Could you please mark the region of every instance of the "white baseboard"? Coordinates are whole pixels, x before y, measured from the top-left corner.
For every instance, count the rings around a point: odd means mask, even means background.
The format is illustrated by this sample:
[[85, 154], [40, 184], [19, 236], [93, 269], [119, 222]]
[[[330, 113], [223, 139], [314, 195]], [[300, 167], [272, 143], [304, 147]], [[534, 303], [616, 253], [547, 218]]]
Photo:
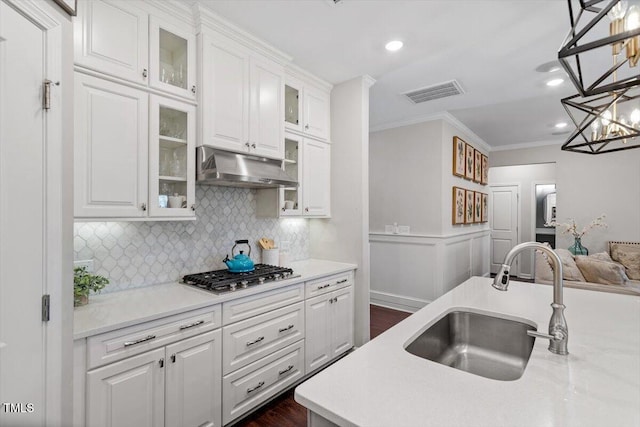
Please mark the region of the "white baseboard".
[[384, 292], [376, 291], [370, 291], [370, 304], [376, 305], [402, 311], [413, 313], [417, 311], [430, 303], [431, 301], [424, 300], [411, 297], [402, 296]]

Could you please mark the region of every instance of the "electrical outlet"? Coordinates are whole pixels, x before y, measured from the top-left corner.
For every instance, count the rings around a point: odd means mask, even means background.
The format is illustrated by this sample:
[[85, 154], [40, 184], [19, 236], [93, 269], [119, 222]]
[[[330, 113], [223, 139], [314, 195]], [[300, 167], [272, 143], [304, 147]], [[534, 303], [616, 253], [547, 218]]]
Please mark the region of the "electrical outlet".
[[80, 260], [74, 261], [74, 268], [77, 267], [86, 267], [86, 271], [90, 273], [93, 273], [94, 269], [94, 263], [93, 259], [90, 259], [86, 260]]
[[410, 232], [410, 226], [398, 226], [398, 233], [401, 234], [409, 234]]

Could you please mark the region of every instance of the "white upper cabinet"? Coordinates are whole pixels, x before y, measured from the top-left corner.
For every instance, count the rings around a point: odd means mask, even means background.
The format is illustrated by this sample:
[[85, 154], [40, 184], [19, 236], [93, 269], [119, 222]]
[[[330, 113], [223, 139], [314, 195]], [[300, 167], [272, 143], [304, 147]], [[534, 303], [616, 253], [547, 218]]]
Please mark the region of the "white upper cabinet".
[[152, 87], [184, 97], [195, 99], [197, 89], [196, 84], [196, 50], [195, 35], [190, 31], [162, 21], [155, 16], [151, 16], [149, 22], [149, 82]]
[[75, 73], [74, 167], [75, 197], [75, 217], [146, 217], [147, 204], [148, 94], [142, 91], [83, 74]]
[[148, 12], [148, 5], [138, 1], [96, 0], [79, 0], [78, 5], [78, 17], [74, 25], [75, 63], [79, 66], [101, 73], [150, 87], [192, 100], [196, 99], [196, 49], [194, 32], [192, 26], [178, 22], [167, 22]]
[[330, 148], [330, 144], [306, 138], [303, 153], [303, 192], [302, 196], [303, 200], [303, 215], [310, 216], [330, 216], [331, 175], [330, 168], [331, 159]]
[[323, 140], [329, 140], [329, 121], [330, 99], [329, 94], [321, 91], [307, 85], [304, 90], [304, 116], [303, 131], [307, 134]]
[[75, 63], [90, 69], [138, 83], [147, 84], [149, 70], [148, 61], [148, 13], [140, 8], [136, 7], [138, 2], [132, 1], [94, 0], [88, 1], [78, 1], [78, 15], [74, 22], [74, 49]]
[[231, 40], [217, 34], [212, 36], [200, 34], [199, 38], [200, 52], [202, 56], [200, 80], [202, 88], [199, 99], [202, 133], [198, 144], [211, 146], [234, 151], [282, 159], [284, 154], [283, 132], [284, 128], [281, 118], [284, 113], [284, 71], [282, 66], [256, 55], [251, 55], [248, 50]]
[[249, 56], [240, 46], [230, 41], [223, 43], [213, 40], [207, 36], [201, 36], [202, 74], [200, 80], [202, 82], [199, 100], [201, 114], [202, 140], [198, 145], [208, 145], [235, 151], [247, 151], [249, 147]]
[[284, 86], [283, 68], [273, 63], [251, 59], [250, 64], [250, 92], [251, 96], [250, 103], [251, 107], [250, 114], [250, 152], [267, 157], [283, 158], [283, 139], [284, 126], [281, 120], [284, 112], [284, 104], [283, 100]]
[[285, 85], [285, 102], [284, 123], [287, 130], [303, 133], [304, 135], [325, 141], [329, 141], [330, 137], [330, 95], [328, 90], [323, 90], [316, 87], [297, 78], [287, 75]]

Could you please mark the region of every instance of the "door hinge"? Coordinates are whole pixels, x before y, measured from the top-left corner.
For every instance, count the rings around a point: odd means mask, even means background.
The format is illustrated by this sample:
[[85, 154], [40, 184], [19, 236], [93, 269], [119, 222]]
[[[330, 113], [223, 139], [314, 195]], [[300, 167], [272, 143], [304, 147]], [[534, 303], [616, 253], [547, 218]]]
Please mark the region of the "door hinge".
[[48, 79], [45, 79], [43, 83], [43, 109], [48, 111], [51, 107], [51, 84], [56, 84], [54, 85], [59, 86], [61, 82], [55, 82], [55, 83]]
[[42, 296], [42, 321], [47, 323], [50, 319], [50, 294], [46, 294]]

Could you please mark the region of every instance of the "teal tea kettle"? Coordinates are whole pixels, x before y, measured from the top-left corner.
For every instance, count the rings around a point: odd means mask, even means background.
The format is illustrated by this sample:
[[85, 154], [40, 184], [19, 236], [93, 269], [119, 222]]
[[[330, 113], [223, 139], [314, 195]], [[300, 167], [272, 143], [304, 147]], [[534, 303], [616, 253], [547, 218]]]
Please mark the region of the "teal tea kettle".
[[[232, 249], [232, 253], [233, 259], [229, 258], [228, 253], [223, 261], [227, 266], [230, 272], [237, 273], [250, 272], [254, 270], [254, 262], [250, 259], [251, 249], [248, 240], [236, 240], [234, 245]], [[238, 255], [234, 255], [235, 247], [240, 244], [246, 244], [249, 249], [249, 256], [244, 254], [244, 251], [240, 250]]]

